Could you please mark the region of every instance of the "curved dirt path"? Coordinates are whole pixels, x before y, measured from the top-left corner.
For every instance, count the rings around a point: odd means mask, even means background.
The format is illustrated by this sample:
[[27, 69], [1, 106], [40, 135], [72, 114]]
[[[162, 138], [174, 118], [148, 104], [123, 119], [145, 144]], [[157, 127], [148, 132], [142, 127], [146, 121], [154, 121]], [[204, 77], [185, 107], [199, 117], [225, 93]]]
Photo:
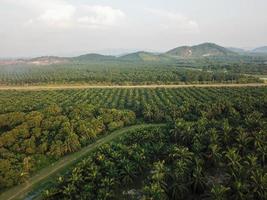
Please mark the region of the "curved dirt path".
[[93, 151], [101, 145], [117, 138], [126, 132], [134, 130], [141, 128], [152, 127], [159, 127], [164, 125], [162, 124], [142, 124], [123, 128], [113, 132], [102, 138], [97, 140], [96, 142], [83, 148], [79, 151], [64, 157], [58, 161], [43, 169], [33, 176], [25, 183], [14, 187], [0, 194], [0, 200], [10, 200], [21, 199], [25, 198], [28, 193], [36, 186], [41, 183], [46, 183], [47, 179], [53, 176], [54, 176], [62, 170], [63, 170], [67, 167], [73, 164], [77, 161]]
[[169, 85], [101, 85], [53, 85], [33, 86], [0, 86], [0, 91], [7, 90], [23, 90], [27, 91], [50, 90], [55, 90], [76, 89], [90, 89], [101, 88], [105, 89], [112, 88], [186, 88], [195, 87], [199, 88], [216, 87], [258, 87], [267, 86], [267, 84], [265, 83], [258, 83], [238, 84], [234, 84], [228, 83], [230, 84], [199, 84]]

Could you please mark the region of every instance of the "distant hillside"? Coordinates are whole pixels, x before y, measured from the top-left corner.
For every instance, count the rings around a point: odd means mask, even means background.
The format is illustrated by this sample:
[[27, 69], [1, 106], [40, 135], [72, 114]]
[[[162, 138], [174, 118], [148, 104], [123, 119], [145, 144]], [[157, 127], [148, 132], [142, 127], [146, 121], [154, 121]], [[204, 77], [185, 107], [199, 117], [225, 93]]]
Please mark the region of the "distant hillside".
[[247, 52], [245, 49], [232, 47], [228, 47], [227, 49], [233, 52], [237, 53], [241, 53], [242, 54]]
[[68, 63], [70, 60], [68, 58], [52, 56], [44, 56], [42, 57], [38, 57], [30, 59], [14, 59], [0, 60], [0, 65], [17, 65], [21, 64], [26, 65], [46, 65], [61, 64]]
[[254, 53], [267, 53], [267, 46], [262, 46], [264, 47], [262, 47], [257, 48], [251, 51]]
[[104, 61], [105, 63], [110, 62], [122, 61], [135, 62], [170, 62], [172, 63], [194, 61], [194, 63], [196, 59], [208, 58], [212, 59], [226, 61], [224, 60], [233, 61], [240, 61], [240, 59], [244, 59], [244, 56], [259, 57], [266, 57], [267, 51], [267, 46], [258, 48], [252, 51], [248, 51], [238, 48], [230, 47], [232, 48], [226, 48], [213, 43], [203, 43], [203, 44], [192, 46], [183, 46], [175, 48], [164, 53], [155, 53], [143, 51], [139, 51], [134, 53], [130, 53], [119, 57], [115, 56], [104, 55], [93, 53], [82, 55], [75, 57], [64, 57], [48, 56], [40, 57], [29, 59], [0, 59], [0, 66], [11, 65], [18, 65], [22, 64], [35, 65], [44, 65], [63, 64], [73, 62], [93, 63], [100, 62]]
[[129, 54], [119, 57], [120, 60], [135, 61], [160, 61], [161, 59], [162, 58], [158, 55], [152, 53], [146, 52], [135, 52], [137, 53], [133, 53]]
[[87, 54], [76, 57], [74, 57], [71, 59], [78, 61], [105, 61], [114, 60], [117, 58], [114, 56], [108, 56], [99, 54], [95, 54], [91, 53], [93, 54]]
[[171, 50], [166, 53], [168, 55], [177, 57], [182, 58], [206, 57], [217, 56], [234, 56], [238, 55], [238, 54], [225, 48], [215, 44], [211, 43], [204, 43], [199, 45], [193, 46], [184, 46], [176, 48]]

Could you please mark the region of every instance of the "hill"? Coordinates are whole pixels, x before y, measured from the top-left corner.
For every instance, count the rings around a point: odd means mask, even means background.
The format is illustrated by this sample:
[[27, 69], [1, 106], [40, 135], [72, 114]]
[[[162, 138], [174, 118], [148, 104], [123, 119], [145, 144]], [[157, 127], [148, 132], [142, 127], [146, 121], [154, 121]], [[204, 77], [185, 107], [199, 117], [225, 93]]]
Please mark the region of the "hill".
[[68, 63], [69, 61], [69, 59], [68, 58], [53, 56], [41, 56], [43, 57], [39, 57], [28, 60], [24, 60], [26, 64], [41, 65], [48, 65], [57, 64]]
[[253, 53], [267, 53], [267, 46], [262, 46], [264, 47], [260, 47], [252, 50]]
[[158, 55], [148, 52], [140, 51], [141, 52], [130, 53], [132, 54], [127, 54], [118, 58], [121, 60], [134, 61], [160, 61], [161, 59], [162, 58]]
[[0, 60], [0, 65], [32, 65], [43, 66], [57, 64], [61, 64], [68, 63], [70, 60], [68, 58], [53, 56], [41, 56], [43, 57], [38, 57], [30, 59], [12, 59]]
[[240, 59], [244, 59], [244, 56], [249, 56], [253, 57], [257, 56], [266, 56], [267, 50], [267, 46], [258, 48], [251, 51], [247, 51], [242, 49], [236, 48], [226, 48], [213, 43], [204, 43], [199, 45], [189, 46], [183, 46], [172, 49], [164, 53], [157, 53], [142, 51], [135, 52], [120, 56], [103, 55], [95, 53], [91, 53], [74, 57], [66, 57], [46, 56], [29, 59], [0, 59], [0, 65], [2, 66], [23, 64], [38, 65], [45, 65], [62, 64], [74, 62], [92, 63], [101, 62], [118, 62], [122, 61], [135, 62], [179, 62], [187, 62], [191, 60], [195, 61], [196, 59], [211, 58], [209, 59], [234, 61], [240, 62]]
[[98, 54], [90, 53], [92, 54], [89, 54], [81, 55], [77, 57], [73, 57], [72, 59], [76, 61], [107, 61], [114, 60], [117, 58], [114, 56], [109, 56]]
[[237, 56], [238, 54], [225, 48], [215, 44], [211, 43], [204, 43], [199, 45], [193, 46], [184, 46], [173, 49], [165, 53], [168, 55], [180, 58], [197, 58], [201, 57], [224, 56]]
[[231, 51], [236, 53], [243, 54], [247, 52], [245, 49], [233, 47], [228, 47], [227, 49]]

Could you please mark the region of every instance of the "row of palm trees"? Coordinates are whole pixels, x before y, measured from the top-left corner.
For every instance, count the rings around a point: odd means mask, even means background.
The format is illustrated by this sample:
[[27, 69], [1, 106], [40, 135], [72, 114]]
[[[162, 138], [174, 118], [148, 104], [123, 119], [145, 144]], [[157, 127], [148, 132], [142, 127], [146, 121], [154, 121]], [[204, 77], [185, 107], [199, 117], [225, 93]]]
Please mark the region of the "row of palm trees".
[[[263, 104], [259, 104], [252, 113], [246, 106], [221, 101], [213, 106], [204, 106], [201, 112], [190, 105], [185, 105], [177, 116], [182, 116], [181, 113], [187, 113], [186, 118], [181, 117], [172, 119], [167, 129], [149, 128], [131, 132], [116, 142], [101, 147], [91, 156], [78, 165], [52, 189], [46, 195], [46, 199], [117, 199], [126, 189], [137, 188], [137, 182], [145, 174], [148, 178], [143, 179], [142, 188], [139, 192], [142, 199], [159, 199], [213, 199], [217, 200], [230, 199], [267, 199], [267, 185], [266, 148], [267, 144], [266, 125], [266, 112], [262, 110]], [[199, 117], [190, 119], [188, 113]], [[248, 107], [255, 103], [247, 101]], [[236, 120], [229, 120], [236, 116]]]
[[[165, 175], [162, 181], [164, 181], [160, 188], [165, 190], [163, 194], [170, 199], [185, 199], [192, 198], [196, 195], [200, 198], [225, 199], [267, 199], [267, 185], [266, 150], [267, 144], [266, 125], [266, 113], [262, 110], [258, 110], [250, 113], [246, 110], [239, 110], [239, 120], [234, 122], [228, 120], [237, 110], [229, 103], [224, 104], [220, 102], [220, 106], [208, 109], [198, 121], [186, 121], [183, 119], [176, 119], [171, 125], [171, 142], [178, 145], [182, 145], [182, 149], [186, 147], [190, 150], [188, 152], [193, 154], [194, 160], [189, 166], [185, 164], [182, 157], [177, 157], [177, 163], [169, 162], [165, 163]], [[154, 199], [161, 199], [153, 196], [153, 192], [149, 193], [149, 189], [155, 188], [155, 182], [151, 174], [150, 181], [150, 187], [145, 187], [148, 197]], [[173, 189], [173, 183], [179, 188], [174, 191], [178, 191], [175, 197], [168, 194]], [[191, 171], [185, 180], [182, 178], [185, 171]], [[169, 157], [173, 157], [173, 150]], [[175, 179], [176, 173], [179, 178]], [[160, 197], [163, 199], [167, 197]], [[214, 110], [216, 111], [213, 115]]]
[[127, 188], [131, 185], [134, 185], [135, 180], [145, 172], [145, 170], [149, 169], [150, 163], [154, 161], [155, 155], [161, 151], [161, 152], [158, 156], [165, 154], [162, 150], [166, 149], [167, 139], [166, 129], [162, 128], [145, 128], [128, 134], [121, 138], [119, 141], [101, 146], [93, 155], [79, 163], [66, 177], [60, 177], [55, 188], [45, 192], [45, 198], [48, 199], [116, 199], [116, 191], [122, 188]]

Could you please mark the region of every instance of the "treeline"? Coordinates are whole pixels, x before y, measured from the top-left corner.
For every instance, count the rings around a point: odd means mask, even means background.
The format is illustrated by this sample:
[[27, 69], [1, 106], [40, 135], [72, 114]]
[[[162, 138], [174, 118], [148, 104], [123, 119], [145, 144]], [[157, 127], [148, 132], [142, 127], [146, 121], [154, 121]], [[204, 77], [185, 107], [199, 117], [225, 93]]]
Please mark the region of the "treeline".
[[135, 123], [135, 113], [127, 110], [105, 109], [86, 104], [83, 104], [72, 107], [60, 107], [57, 105], [51, 105], [41, 110], [29, 112], [14, 112], [0, 115], [0, 190], [25, 181], [31, 173], [49, 164], [64, 155], [77, 151], [82, 147], [94, 141], [100, 135], [131, 124]]
[[212, 65], [208, 67], [204, 67], [203, 69], [208, 70], [219, 70], [224, 69], [233, 74], [250, 74], [263, 75], [267, 75], [267, 64], [258, 64], [244, 63], [242, 64], [225, 64], [219, 67], [215, 65]]
[[218, 60], [206, 59], [206, 64], [203, 63], [202, 69], [206, 70], [219, 71], [226, 70], [230, 73], [245, 74], [249, 74], [266, 75], [267, 73], [267, 65], [266, 60], [267, 60], [266, 56], [264, 57], [259, 57], [243, 56], [239, 61], [238, 63], [237, 61], [231, 62], [222, 60]]
[[[103, 84], [107, 85], [112, 84], [159, 84], [170, 84], [193, 83], [240, 83], [261, 82], [258, 78], [243, 75], [237, 70], [223, 70], [226, 69], [230, 69], [221, 66], [219, 67], [215, 64], [204, 64], [199, 67], [195, 68], [195, 64], [191, 63], [189, 66], [185, 66], [178, 63], [177, 64], [169, 63], [148, 63], [144, 62], [138, 63], [130, 63], [126, 62], [110, 63], [102, 62], [104, 63], [92, 63], [82, 64], [76, 63], [66, 64], [63, 66], [59, 65], [39, 66], [32, 66], [28, 65], [24, 66], [0, 66], [0, 85], [29, 85], [52, 84], [71, 84], [75, 83], [84, 84]], [[207, 66], [209, 70], [202, 70], [203, 66]]]
[[228, 199], [232, 200], [239, 199], [267, 199], [267, 193], [267, 137], [266, 133], [267, 127], [267, 114], [266, 103], [261, 103], [259, 99], [256, 105], [241, 99], [239, 102], [219, 101], [212, 105], [203, 104], [201, 110], [193, 103], [187, 111], [181, 108], [176, 116], [171, 118], [166, 128], [147, 128], [126, 134], [118, 141], [110, 143], [101, 147], [92, 155], [78, 164], [64, 176], [58, 177], [57, 183], [43, 193], [43, 199], [143, 199], [163, 200], [172, 199], [208, 199], [217, 200]]

